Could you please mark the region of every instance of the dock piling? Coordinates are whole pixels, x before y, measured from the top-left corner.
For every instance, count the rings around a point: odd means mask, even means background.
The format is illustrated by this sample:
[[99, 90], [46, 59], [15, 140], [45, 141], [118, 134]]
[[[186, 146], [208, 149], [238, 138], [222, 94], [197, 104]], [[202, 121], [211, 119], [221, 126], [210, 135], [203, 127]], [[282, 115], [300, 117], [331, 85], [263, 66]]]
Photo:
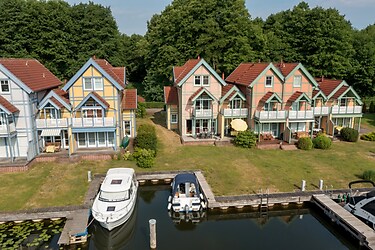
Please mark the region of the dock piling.
[[157, 242], [156, 241], [156, 221], [155, 219], [151, 219], [149, 220], [150, 236], [150, 248], [152, 249], [156, 249]]
[[91, 171], [89, 171], [87, 172], [88, 182], [90, 182], [92, 181]]
[[319, 190], [323, 190], [323, 180], [321, 180], [323, 179], [319, 180]]
[[302, 180], [301, 188], [301, 192], [302, 190], [304, 192], [306, 189], [306, 181], [304, 180]]

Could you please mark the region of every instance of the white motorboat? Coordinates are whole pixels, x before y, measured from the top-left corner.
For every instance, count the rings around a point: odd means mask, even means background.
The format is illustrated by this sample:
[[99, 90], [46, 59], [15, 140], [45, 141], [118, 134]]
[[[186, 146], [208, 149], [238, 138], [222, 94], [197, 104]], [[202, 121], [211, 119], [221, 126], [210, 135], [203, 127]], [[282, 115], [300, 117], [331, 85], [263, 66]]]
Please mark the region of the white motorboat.
[[131, 217], [136, 203], [137, 197], [138, 183], [136, 178], [134, 169], [128, 168], [114, 168], [108, 170], [107, 174], [95, 199], [92, 208], [93, 217], [99, 222], [101, 226], [109, 230], [111, 230], [123, 224]]
[[[372, 190], [364, 195], [358, 196], [354, 196], [349, 198], [347, 203], [344, 206], [345, 209], [353, 214], [359, 218], [370, 226], [375, 229], [375, 190]], [[371, 181], [354, 181], [349, 184], [349, 188], [351, 189], [351, 185], [357, 183], [361, 183], [365, 182], [370, 183], [375, 187], [375, 183]]]
[[194, 173], [184, 173], [176, 175], [171, 185], [172, 187], [172, 192], [168, 199], [168, 210], [171, 210], [175, 212], [186, 212], [184, 213], [192, 212], [196, 212], [206, 208], [206, 203], [203, 195], [200, 190], [200, 186]]

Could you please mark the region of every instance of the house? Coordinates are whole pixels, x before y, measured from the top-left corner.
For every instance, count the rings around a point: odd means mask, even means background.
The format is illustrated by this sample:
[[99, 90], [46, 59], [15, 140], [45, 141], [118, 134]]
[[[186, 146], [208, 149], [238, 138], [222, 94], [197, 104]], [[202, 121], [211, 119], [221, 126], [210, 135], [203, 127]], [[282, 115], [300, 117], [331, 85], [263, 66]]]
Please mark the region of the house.
[[113, 67], [107, 60], [93, 58], [89, 59], [73, 77], [60, 89], [52, 90], [44, 97], [39, 106], [39, 114], [37, 121], [38, 135], [42, 138], [44, 147], [49, 143], [53, 143], [57, 144], [63, 148], [69, 149], [69, 154], [73, 154], [80, 149], [111, 148], [116, 150], [121, 144], [122, 139], [126, 136], [130, 137], [134, 137], [136, 133], [135, 113], [137, 108], [137, 93], [135, 89], [125, 89], [125, 67]]
[[354, 126], [354, 121], [353, 117], [361, 117], [362, 113], [361, 106], [354, 105], [363, 105], [359, 97], [353, 89], [343, 81], [327, 80], [318, 82], [306, 69], [301, 63], [282, 63], [241, 63], [226, 79], [226, 83], [238, 86], [245, 94], [247, 107], [250, 111], [247, 120], [250, 128], [258, 134], [260, 140], [262, 135], [272, 135], [273, 138], [280, 138], [290, 142], [292, 138], [297, 138], [302, 135], [306, 136], [318, 131], [324, 131], [333, 136], [335, 126]]
[[173, 67], [173, 86], [164, 86], [164, 99], [166, 106], [167, 115], [166, 120], [167, 128], [175, 130], [183, 137], [203, 138], [207, 139], [218, 135], [223, 136], [230, 133], [229, 125], [232, 120], [238, 118], [247, 119], [247, 110], [245, 107], [245, 96], [238, 87], [232, 84], [227, 84], [204, 59], [189, 59], [184, 65]]
[[38, 61], [34, 59], [20, 59], [10, 58], [6, 59], [2, 58], [0, 61], [0, 151], [0, 158], [14, 160], [18, 158], [27, 160], [28, 161], [32, 159], [40, 153], [39, 141], [37, 131], [36, 119], [38, 115], [38, 105], [44, 96], [53, 89], [55, 89], [62, 84], [60, 80]]

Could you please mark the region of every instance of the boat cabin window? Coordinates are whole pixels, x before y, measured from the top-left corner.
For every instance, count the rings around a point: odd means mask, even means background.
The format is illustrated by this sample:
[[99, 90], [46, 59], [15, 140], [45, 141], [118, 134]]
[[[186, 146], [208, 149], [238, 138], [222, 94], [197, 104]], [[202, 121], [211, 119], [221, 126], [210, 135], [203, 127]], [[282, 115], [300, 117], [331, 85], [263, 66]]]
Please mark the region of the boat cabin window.
[[126, 200], [130, 198], [129, 192], [127, 189], [126, 191], [118, 192], [109, 192], [101, 191], [99, 196], [99, 200], [109, 202], [117, 202]]

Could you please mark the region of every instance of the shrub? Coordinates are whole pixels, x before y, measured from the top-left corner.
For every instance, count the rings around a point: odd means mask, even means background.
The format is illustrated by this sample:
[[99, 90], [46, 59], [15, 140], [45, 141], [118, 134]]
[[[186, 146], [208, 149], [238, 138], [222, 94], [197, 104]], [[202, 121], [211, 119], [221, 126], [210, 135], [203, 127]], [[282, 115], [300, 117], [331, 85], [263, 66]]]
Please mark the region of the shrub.
[[234, 144], [237, 146], [245, 148], [251, 148], [255, 147], [257, 139], [257, 137], [254, 133], [254, 132], [250, 130], [246, 130], [238, 133], [234, 140]]
[[165, 104], [163, 103], [165, 102], [146, 102], [144, 103], [145, 105], [146, 110], [148, 108], [158, 108], [163, 109]]
[[138, 128], [137, 135], [134, 141], [134, 146], [140, 148], [153, 150], [156, 155], [157, 149], [157, 138], [154, 126], [147, 124], [143, 124]]
[[306, 150], [311, 150], [313, 147], [313, 143], [310, 137], [301, 137], [303, 138], [299, 138], [297, 146], [299, 149]]
[[154, 160], [155, 152], [152, 150], [139, 148], [135, 148], [135, 152], [133, 153], [133, 157], [135, 160], [138, 167], [143, 168], [151, 168], [154, 164]]
[[363, 103], [362, 110], [363, 113], [366, 113], [367, 111], [367, 107], [366, 103]]
[[359, 135], [358, 131], [354, 129], [347, 127], [340, 129], [340, 133], [342, 137], [345, 141], [351, 142], [355, 142], [358, 141]]
[[320, 135], [313, 139], [313, 142], [314, 148], [323, 149], [329, 149], [331, 147], [332, 143], [331, 139], [324, 135]]
[[375, 171], [373, 170], [367, 170], [363, 172], [362, 179], [367, 180], [375, 181]]
[[139, 101], [137, 105], [138, 107], [136, 113], [136, 117], [139, 118], [144, 118], [146, 115], [146, 111], [145, 104], [140, 102]]
[[363, 140], [370, 141], [375, 141], [375, 132], [371, 132], [371, 133], [361, 135], [361, 137], [359, 137]]

